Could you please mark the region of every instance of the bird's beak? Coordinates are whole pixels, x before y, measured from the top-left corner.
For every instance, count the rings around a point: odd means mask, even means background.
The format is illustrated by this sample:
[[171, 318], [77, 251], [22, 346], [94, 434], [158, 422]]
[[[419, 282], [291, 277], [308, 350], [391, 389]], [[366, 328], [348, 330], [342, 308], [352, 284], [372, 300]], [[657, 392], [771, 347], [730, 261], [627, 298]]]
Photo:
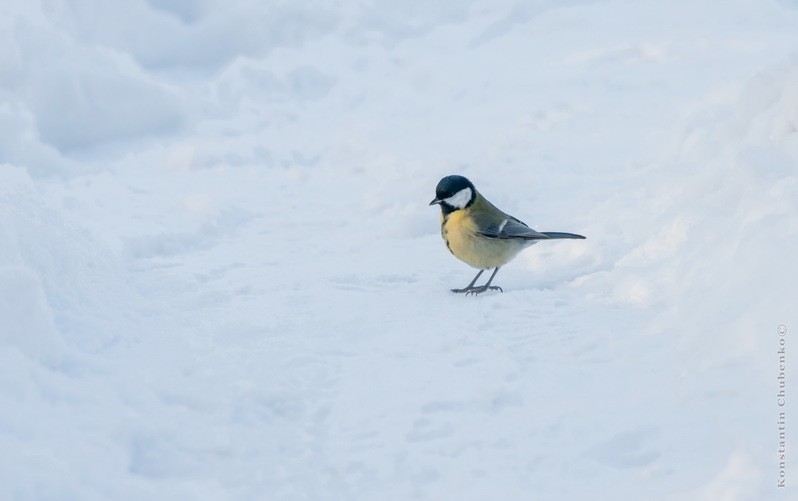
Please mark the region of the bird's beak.
[[430, 206], [435, 205], [442, 203], [442, 200], [435, 198], [429, 204]]

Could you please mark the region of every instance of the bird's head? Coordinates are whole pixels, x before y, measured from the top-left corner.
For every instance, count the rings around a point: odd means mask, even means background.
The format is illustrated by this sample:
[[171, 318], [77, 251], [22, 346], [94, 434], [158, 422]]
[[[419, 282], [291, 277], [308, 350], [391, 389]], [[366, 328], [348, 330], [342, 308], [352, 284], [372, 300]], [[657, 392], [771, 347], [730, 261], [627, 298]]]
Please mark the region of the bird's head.
[[431, 201], [429, 205], [434, 205], [439, 204], [444, 214], [446, 214], [469, 207], [476, 200], [477, 192], [473, 184], [465, 177], [458, 175], [450, 175], [441, 179], [436, 188], [436, 197]]

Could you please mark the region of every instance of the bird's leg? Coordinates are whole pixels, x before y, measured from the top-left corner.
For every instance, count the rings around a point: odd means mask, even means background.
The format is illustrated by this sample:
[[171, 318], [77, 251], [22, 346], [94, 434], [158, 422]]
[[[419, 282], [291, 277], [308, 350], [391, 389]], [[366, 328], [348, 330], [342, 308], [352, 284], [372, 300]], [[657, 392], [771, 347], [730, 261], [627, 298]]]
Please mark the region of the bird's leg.
[[471, 294], [477, 295], [484, 292], [488, 290], [498, 290], [501, 292], [503, 292], [502, 288], [498, 286], [492, 286], [490, 285], [493, 279], [501, 267], [497, 267], [492, 274], [487, 283], [482, 286], [478, 287], [470, 287], [470, 290], [466, 290], [466, 295]]
[[469, 285], [462, 289], [451, 289], [451, 291], [457, 293], [461, 293], [468, 292], [472, 290], [474, 285], [477, 280], [485, 270], [481, 269], [474, 278]]

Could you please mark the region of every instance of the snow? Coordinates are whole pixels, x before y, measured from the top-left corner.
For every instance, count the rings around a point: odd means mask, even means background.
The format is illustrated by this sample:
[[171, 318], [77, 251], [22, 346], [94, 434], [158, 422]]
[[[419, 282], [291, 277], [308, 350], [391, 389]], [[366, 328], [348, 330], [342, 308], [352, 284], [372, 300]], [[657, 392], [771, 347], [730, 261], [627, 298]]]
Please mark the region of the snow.
[[[597, 499], [708, 500], [791, 499], [793, 461], [788, 453], [788, 489], [777, 489], [777, 326], [787, 325], [788, 348], [798, 325], [796, 310], [798, 224], [798, 4], [785, 0], [677, 1], [597, 1], [341, 2], [7, 0], [0, 5], [0, 472], [0, 499]], [[525, 251], [495, 277], [505, 292], [466, 298], [447, 292], [470, 281], [472, 270], [450, 256], [439, 236], [438, 208], [426, 206], [441, 176], [464, 174], [495, 204], [541, 231], [570, 231], [588, 236], [584, 241], [547, 242]], [[796, 405], [787, 399], [788, 424]]]

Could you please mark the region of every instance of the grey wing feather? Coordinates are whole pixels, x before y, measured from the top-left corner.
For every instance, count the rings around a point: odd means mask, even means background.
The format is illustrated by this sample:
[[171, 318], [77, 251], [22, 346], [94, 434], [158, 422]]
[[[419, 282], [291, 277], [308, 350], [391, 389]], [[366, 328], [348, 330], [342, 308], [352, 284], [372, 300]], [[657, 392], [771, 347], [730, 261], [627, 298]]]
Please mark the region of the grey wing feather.
[[587, 237], [577, 234], [562, 232], [543, 232], [544, 234], [553, 239], [584, 239]]
[[517, 238], [538, 240], [541, 239], [547, 239], [551, 238], [547, 235], [530, 228], [524, 223], [516, 219], [512, 218], [504, 225], [499, 235], [499, 238]]
[[475, 221], [479, 229], [479, 233], [484, 236], [491, 238], [504, 239], [517, 239], [530, 240], [549, 239], [550, 237], [542, 233], [536, 231], [530, 228], [523, 222], [513, 217], [504, 215], [498, 215], [490, 213], [480, 212], [473, 215]]

